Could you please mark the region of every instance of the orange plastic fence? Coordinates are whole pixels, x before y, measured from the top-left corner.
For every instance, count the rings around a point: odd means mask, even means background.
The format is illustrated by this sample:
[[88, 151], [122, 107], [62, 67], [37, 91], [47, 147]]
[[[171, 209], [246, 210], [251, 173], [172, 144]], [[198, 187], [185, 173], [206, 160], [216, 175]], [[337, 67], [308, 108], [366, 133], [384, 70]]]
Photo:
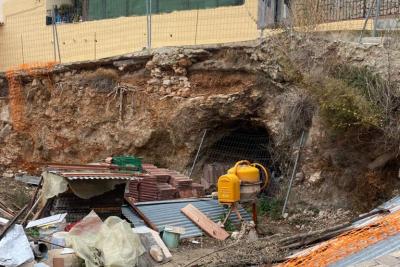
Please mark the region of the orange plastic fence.
[[16, 69], [11, 69], [6, 72], [6, 76], [8, 81], [9, 89], [9, 100], [10, 98], [9, 106], [10, 112], [13, 128], [17, 131], [23, 131], [26, 129], [27, 125], [25, 121], [25, 96], [24, 96], [22, 84], [20, 76], [23, 74], [34, 76], [46, 75], [52, 70], [55, 65], [54, 61], [49, 63], [39, 64], [25, 64]]
[[400, 211], [399, 211], [380, 218], [367, 226], [351, 230], [341, 235], [334, 239], [327, 242], [318, 248], [306, 255], [291, 259], [280, 265], [281, 267], [294, 266], [326, 266], [361, 250], [371, 245], [398, 233], [400, 230]]

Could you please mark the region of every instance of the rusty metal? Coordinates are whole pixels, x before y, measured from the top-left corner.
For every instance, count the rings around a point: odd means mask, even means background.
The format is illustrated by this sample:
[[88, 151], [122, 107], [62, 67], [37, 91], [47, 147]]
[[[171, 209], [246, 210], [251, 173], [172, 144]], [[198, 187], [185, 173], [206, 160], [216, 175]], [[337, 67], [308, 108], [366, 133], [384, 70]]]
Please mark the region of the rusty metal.
[[300, 256], [289, 260], [279, 266], [283, 267], [296, 266], [327, 266], [337, 261], [368, 247], [369, 246], [383, 240], [400, 233], [400, 211], [395, 212], [390, 214], [376, 220], [366, 226], [353, 229], [327, 242], [303, 256]]

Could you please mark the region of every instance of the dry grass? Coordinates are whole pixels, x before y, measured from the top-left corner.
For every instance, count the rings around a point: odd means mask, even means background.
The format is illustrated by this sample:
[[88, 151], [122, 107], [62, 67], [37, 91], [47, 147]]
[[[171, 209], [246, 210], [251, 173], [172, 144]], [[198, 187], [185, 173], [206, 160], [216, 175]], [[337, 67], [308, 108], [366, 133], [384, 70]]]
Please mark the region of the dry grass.
[[94, 72], [87, 74], [84, 78], [85, 83], [87, 84], [92, 88], [102, 93], [108, 93], [112, 91], [115, 87], [117, 84], [119, 80], [119, 76], [117, 72], [116, 71], [112, 69], [108, 69], [100, 68]]

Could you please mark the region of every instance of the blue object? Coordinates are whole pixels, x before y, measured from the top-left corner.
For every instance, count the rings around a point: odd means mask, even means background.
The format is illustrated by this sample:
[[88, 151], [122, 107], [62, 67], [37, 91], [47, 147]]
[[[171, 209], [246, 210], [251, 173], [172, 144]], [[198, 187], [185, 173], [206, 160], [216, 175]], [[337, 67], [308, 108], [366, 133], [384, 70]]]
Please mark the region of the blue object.
[[180, 233], [177, 233], [169, 230], [167, 226], [163, 231], [162, 234], [162, 239], [166, 246], [171, 249], [173, 248], [177, 248], [179, 244], [180, 238]]

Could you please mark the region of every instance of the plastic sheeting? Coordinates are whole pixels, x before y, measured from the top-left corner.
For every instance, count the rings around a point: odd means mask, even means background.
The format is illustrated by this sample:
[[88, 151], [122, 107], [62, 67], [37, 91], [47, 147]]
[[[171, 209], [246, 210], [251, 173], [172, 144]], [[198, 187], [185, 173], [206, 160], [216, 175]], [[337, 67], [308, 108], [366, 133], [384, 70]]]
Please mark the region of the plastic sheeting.
[[78, 256], [85, 260], [86, 267], [94, 267], [99, 266], [114, 267], [137, 266], [139, 256], [143, 254], [145, 250], [141, 243], [139, 236], [132, 231], [129, 223], [117, 217], [112, 216], [108, 218], [103, 222], [94, 211], [93, 211], [72, 228], [66, 238], [67, 246], [70, 246], [74, 249]]
[[124, 183], [126, 183], [126, 180], [80, 180], [68, 181], [68, 179], [54, 173], [48, 172], [47, 171], [42, 173], [43, 179], [44, 180], [43, 187], [43, 196], [46, 200], [65, 192], [70, 188], [75, 195], [83, 199], [89, 199], [93, 197], [101, 195], [109, 191], [114, 190], [117, 185]]
[[14, 225], [0, 241], [0, 266], [12, 267], [16, 267], [26, 262], [34, 260], [34, 256], [32, 251], [28, 240], [25, 234], [23, 227], [20, 225]]
[[68, 183], [66, 179], [58, 175], [48, 172], [44, 172], [42, 173], [43, 181], [43, 188], [42, 190], [43, 194], [43, 198], [47, 200], [64, 192], [68, 190]]

